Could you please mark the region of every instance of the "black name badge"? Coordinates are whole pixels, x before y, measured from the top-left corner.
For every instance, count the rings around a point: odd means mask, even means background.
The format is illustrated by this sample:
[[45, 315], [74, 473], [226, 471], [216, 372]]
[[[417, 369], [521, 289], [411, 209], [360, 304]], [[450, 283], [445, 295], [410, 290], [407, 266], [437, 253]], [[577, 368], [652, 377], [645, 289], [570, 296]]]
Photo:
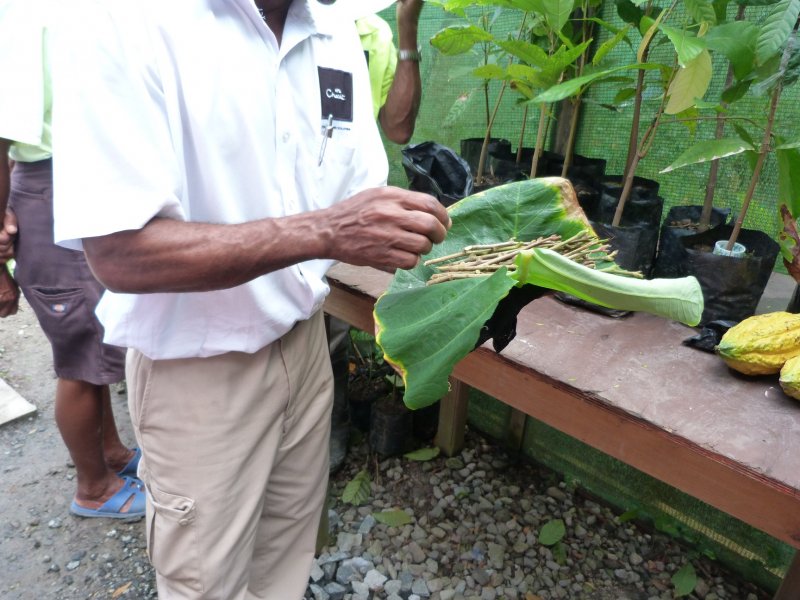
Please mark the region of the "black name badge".
[[322, 113], [322, 121], [326, 121], [332, 116], [333, 120], [338, 121], [353, 122], [353, 78], [352, 73], [318, 66]]

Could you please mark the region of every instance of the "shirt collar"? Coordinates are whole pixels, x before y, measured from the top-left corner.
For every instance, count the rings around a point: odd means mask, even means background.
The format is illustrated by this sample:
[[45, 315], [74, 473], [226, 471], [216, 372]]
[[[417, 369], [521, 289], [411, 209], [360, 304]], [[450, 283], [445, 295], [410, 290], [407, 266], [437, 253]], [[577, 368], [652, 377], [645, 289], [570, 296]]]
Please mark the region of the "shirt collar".
[[337, 21], [346, 16], [346, 12], [341, 6], [344, 0], [329, 5], [325, 5], [315, 0], [296, 0], [293, 4], [291, 10], [297, 9], [297, 17], [306, 20], [315, 33], [326, 36], [334, 36], [341, 27], [337, 27]]

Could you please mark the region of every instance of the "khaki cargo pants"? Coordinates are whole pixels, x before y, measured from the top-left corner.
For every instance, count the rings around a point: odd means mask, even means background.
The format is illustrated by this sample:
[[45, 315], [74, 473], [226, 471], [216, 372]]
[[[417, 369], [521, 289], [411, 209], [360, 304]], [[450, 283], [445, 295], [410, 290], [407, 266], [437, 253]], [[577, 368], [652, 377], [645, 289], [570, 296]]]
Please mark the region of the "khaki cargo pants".
[[283, 338], [254, 354], [234, 352], [208, 358], [153, 361], [134, 351], [129, 351], [127, 362], [130, 410], [136, 438], [144, 454], [139, 473], [148, 488], [147, 523], [148, 556], [156, 570], [159, 600], [298, 600], [303, 597], [308, 581], [328, 475], [328, 439], [332, 394], [332, 377], [322, 312], [292, 328]]

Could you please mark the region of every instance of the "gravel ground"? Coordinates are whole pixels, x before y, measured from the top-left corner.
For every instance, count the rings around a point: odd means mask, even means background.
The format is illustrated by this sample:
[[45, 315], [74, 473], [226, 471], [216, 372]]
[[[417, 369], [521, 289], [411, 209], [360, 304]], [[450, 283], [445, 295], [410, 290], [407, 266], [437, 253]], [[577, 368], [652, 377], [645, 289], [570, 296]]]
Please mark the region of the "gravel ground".
[[[675, 596], [671, 576], [690, 563], [699, 577], [690, 599], [763, 600], [770, 596], [704, 557], [699, 558], [664, 535], [645, 530], [630, 522], [621, 524], [610, 509], [567, 487], [555, 474], [535, 466], [516, 462], [495, 444], [470, 431], [465, 449], [459, 456], [420, 462], [397, 458], [380, 461], [370, 455], [363, 442], [354, 444], [345, 464], [332, 480], [330, 512], [331, 542], [315, 561], [306, 598], [318, 600], [425, 600], [545, 600], [559, 598], [598, 600], [662, 600]], [[33, 416], [0, 426], [0, 515], [0, 597], [9, 600], [116, 598], [156, 598], [153, 574], [145, 555], [144, 520], [133, 522], [75, 518], [67, 512], [74, 487], [74, 471], [53, 420], [52, 404], [55, 382], [51, 372], [49, 348], [29, 308], [23, 305], [20, 314], [0, 321], [0, 376], [40, 410]], [[359, 507], [342, 502], [341, 494], [346, 484], [363, 469], [372, 481], [370, 496]], [[122, 385], [111, 390], [123, 440], [133, 442]], [[558, 519], [566, 525], [561, 542], [548, 547], [538, 541], [541, 528]], [[402, 509], [409, 517], [407, 525], [390, 526], [376, 520], [375, 514]]]

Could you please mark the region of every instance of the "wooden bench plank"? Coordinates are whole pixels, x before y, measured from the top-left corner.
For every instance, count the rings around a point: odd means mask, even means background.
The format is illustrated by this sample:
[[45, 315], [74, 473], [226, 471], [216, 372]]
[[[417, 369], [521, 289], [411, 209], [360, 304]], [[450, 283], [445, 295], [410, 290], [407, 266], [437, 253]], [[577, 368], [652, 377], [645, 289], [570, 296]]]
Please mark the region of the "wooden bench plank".
[[[526, 307], [520, 314], [517, 338], [499, 355], [485, 345], [469, 354], [455, 368], [452, 377], [699, 499], [787, 543], [800, 549], [800, 405], [782, 394], [774, 378], [746, 378], [733, 376], [718, 357], [680, 345], [694, 330], [644, 313], [616, 321], [544, 298]], [[391, 278], [387, 273], [339, 264], [331, 273], [332, 291], [324, 309], [362, 329], [373, 331], [372, 306]]]

